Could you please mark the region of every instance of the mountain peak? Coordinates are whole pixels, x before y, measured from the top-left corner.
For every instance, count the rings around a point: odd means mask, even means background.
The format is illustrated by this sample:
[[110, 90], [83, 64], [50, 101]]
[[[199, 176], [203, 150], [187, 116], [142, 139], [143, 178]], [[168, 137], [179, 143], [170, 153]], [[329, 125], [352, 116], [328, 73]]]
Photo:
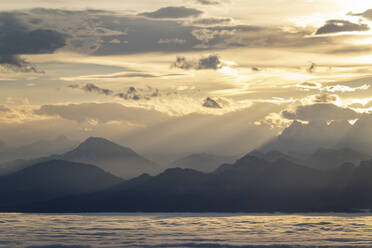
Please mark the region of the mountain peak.
[[107, 143], [105, 144], [116, 144], [112, 142], [107, 139], [99, 137], [95, 137], [91, 136], [92, 137], [88, 137], [83, 143], [92, 144]]
[[111, 141], [104, 138], [96, 137], [89, 137], [77, 147], [74, 151], [77, 152], [89, 153], [93, 152], [97, 155], [104, 156], [102, 155], [113, 156], [138, 156], [134, 151], [129, 148], [119, 145]]
[[62, 155], [61, 154], [61, 159], [71, 161], [92, 164], [123, 178], [131, 178], [139, 175], [145, 172], [152, 173], [157, 172], [156, 166], [154, 163], [143, 158], [131, 149], [120, 145], [106, 139], [98, 137], [90, 137], [73, 150]]

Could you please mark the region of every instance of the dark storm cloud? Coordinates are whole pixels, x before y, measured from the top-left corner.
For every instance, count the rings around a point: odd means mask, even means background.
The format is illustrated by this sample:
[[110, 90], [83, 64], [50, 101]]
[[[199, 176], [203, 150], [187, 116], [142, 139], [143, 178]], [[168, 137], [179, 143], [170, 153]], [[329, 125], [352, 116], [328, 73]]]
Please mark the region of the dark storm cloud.
[[348, 32], [363, 31], [367, 31], [371, 28], [366, 24], [359, 24], [344, 20], [328, 20], [325, 25], [321, 27], [316, 31], [316, 35], [327, 34], [343, 32]]
[[372, 9], [369, 9], [364, 12], [362, 13], [349, 13], [349, 15], [356, 16], [360, 16], [370, 20], [372, 20]]
[[220, 104], [215, 100], [209, 97], [207, 97], [204, 101], [202, 106], [207, 108], [211, 108], [220, 109], [222, 108]]
[[316, 104], [303, 106], [299, 106], [294, 112], [290, 111], [283, 111], [282, 116], [287, 119], [295, 120], [310, 121], [319, 120], [328, 121], [332, 121], [351, 120], [359, 118], [361, 115], [353, 110], [352, 109], [344, 108], [328, 103], [318, 103]]
[[195, 17], [200, 16], [203, 12], [199, 10], [193, 8], [189, 8], [181, 6], [182, 7], [167, 7], [161, 8], [153, 12], [147, 12], [140, 14], [140, 15], [152, 18], [180, 18]]
[[210, 56], [202, 58], [199, 60], [197, 69], [200, 70], [211, 69], [216, 70], [221, 68], [222, 66], [222, 64], [220, 60], [219, 56], [215, 55], [210, 55]]
[[208, 55], [210, 56], [200, 58], [199, 60], [189, 60], [185, 57], [177, 57], [175, 62], [171, 65], [172, 68], [176, 68], [186, 70], [194, 69], [195, 70], [215, 70], [220, 69], [223, 65], [218, 55]]
[[37, 69], [32, 66], [26, 61], [22, 59], [19, 55], [28, 54], [41, 54], [52, 53], [59, 48], [65, 46], [65, 38], [61, 33], [48, 29], [33, 29], [21, 21], [19, 14], [2, 12], [0, 15], [0, 64], [16, 71], [29, 72], [38, 72]]
[[3, 67], [12, 71], [19, 72], [29, 72], [40, 73], [43, 72], [39, 70], [30, 64], [30, 63], [23, 59], [18, 55], [4, 55], [0, 54], [0, 65], [4, 66]]
[[[221, 23], [210, 25], [194, 24], [189, 21], [181, 21], [177, 19], [170, 19], [150, 18], [139, 16], [125, 15], [108, 11], [94, 11], [90, 10], [78, 11], [71, 11], [47, 9], [33, 9], [35, 10], [13, 12], [11, 16], [16, 16], [17, 21], [13, 22], [4, 17], [12, 26], [2, 25], [0, 29], [21, 30], [22, 35], [16, 36], [31, 41], [25, 44], [17, 45], [19, 54], [26, 53], [49, 53], [62, 46], [66, 43], [64, 50], [73, 51], [84, 54], [107, 55], [132, 54], [157, 52], [172, 53], [178, 52], [219, 50], [237, 47], [267, 48], [282, 47], [300, 47], [315, 46], [326, 43], [331, 44], [336, 41], [329, 37], [311, 37], [311, 30], [300, 29], [295, 32], [287, 32], [279, 28], [274, 28], [244, 25], [225, 25]], [[199, 21], [206, 24], [213, 22], [228, 21], [213, 17], [209, 19]], [[5, 40], [15, 40], [9, 38]], [[39, 38], [41, 42], [36, 42]], [[34, 22], [36, 17], [38, 21]]]

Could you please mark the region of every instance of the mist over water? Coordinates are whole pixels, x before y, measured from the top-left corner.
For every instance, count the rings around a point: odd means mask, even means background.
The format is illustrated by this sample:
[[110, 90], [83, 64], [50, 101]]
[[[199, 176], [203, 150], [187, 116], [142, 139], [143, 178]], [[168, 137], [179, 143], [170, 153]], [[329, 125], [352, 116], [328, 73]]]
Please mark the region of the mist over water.
[[204, 214], [77, 214], [13, 214], [1, 213], [0, 218], [0, 247], [46, 247], [50, 248], [71, 247], [176, 247], [273, 247], [277, 248], [292, 247], [372, 247], [372, 215], [351, 214], [333, 215], [310, 214], [306, 215], [276, 215]]

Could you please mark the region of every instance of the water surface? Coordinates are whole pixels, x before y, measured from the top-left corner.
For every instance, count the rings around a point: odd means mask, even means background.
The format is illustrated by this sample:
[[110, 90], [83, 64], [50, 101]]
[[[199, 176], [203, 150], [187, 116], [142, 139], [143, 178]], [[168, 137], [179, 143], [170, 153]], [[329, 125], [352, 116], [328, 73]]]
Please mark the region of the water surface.
[[372, 247], [372, 215], [351, 214], [335, 215], [328, 214], [290, 215], [280, 215], [258, 214], [254, 215], [234, 214], [95, 214], [16, 214], [0, 213], [0, 247], [178, 247], [226, 247], [230, 248], [243, 247]]

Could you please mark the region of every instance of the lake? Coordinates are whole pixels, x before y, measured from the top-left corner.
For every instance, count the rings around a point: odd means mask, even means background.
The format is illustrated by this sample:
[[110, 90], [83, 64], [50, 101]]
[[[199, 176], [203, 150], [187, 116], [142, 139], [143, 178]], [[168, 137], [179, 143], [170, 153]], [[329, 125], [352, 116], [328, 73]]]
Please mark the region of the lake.
[[118, 213], [108, 214], [32, 214], [0, 213], [0, 247], [46, 247], [50, 248], [85, 247], [183, 247], [226, 247], [230, 248], [241, 247], [347, 247], [372, 247], [372, 215], [368, 214], [294, 214], [290, 215], [274, 214], [184, 214], [177, 213], [165, 214], [122, 214]]

